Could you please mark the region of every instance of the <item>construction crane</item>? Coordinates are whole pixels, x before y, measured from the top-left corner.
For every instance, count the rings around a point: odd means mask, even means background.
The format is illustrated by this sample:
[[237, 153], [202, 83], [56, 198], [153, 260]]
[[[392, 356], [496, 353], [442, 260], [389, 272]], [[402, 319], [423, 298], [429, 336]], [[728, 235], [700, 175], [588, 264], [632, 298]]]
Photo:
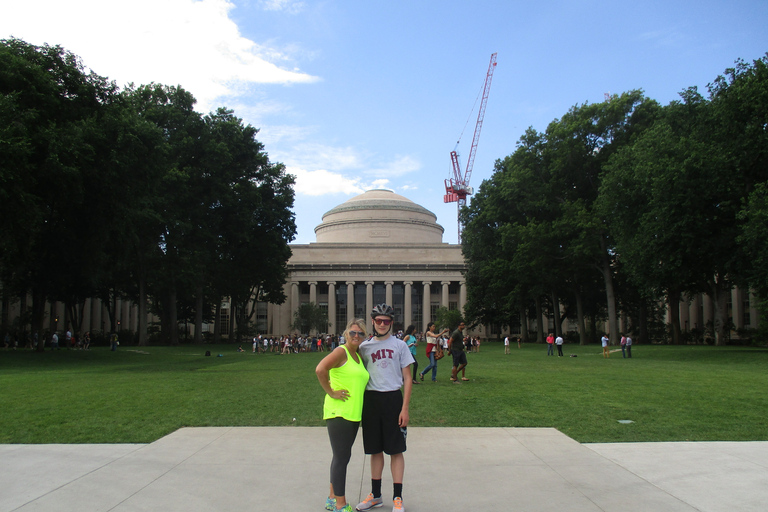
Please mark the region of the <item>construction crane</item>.
[[[444, 197], [444, 203], [457, 202], [457, 217], [462, 207], [466, 205], [466, 200], [467, 196], [472, 195], [474, 190], [469, 185], [474, 162], [479, 137], [483, 122], [493, 74], [496, 64], [496, 59], [497, 53], [492, 53], [484, 85], [481, 104], [479, 110], [472, 143], [467, 163], [466, 169], [462, 176], [461, 166], [459, 160], [459, 156], [457, 151], [459, 140], [456, 147], [450, 154], [453, 177], [445, 180], [445, 185], [446, 193]], [[462, 225], [459, 217], [458, 224], [458, 242], [461, 243]]]

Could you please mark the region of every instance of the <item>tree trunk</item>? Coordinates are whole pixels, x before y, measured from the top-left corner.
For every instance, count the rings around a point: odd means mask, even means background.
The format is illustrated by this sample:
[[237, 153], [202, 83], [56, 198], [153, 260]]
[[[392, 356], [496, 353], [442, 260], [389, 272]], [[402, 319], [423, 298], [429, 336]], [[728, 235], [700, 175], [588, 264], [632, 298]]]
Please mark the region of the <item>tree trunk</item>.
[[541, 297], [537, 296], [535, 300], [536, 320], [537, 328], [536, 343], [544, 343], [544, 336], [543, 334], [544, 330], [544, 326], [542, 320], [543, 313], [542, 308], [541, 301]]
[[577, 313], [579, 332], [580, 345], [583, 346], [587, 345], [588, 341], [584, 314], [583, 303], [580, 291], [579, 290], [575, 290]]
[[174, 346], [179, 344], [178, 322], [177, 301], [177, 292], [174, 284], [169, 291], [168, 300], [169, 337], [170, 344]]
[[526, 309], [525, 307], [521, 307], [519, 311], [521, 330], [521, 342], [528, 344], [529, 340], [528, 321]]
[[203, 318], [204, 290], [202, 286], [197, 286], [196, 289], [195, 321], [194, 329], [195, 327], [194, 342], [196, 344], [202, 344], [203, 342], [202, 330]]
[[557, 337], [562, 336], [562, 330], [560, 312], [560, 306], [558, 298], [556, 291], [552, 290], [552, 308], [554, 320], [555, 336]]
[[138, 346], [144, 346], [148, 345], [147, 306], [146, 279], [143, 271], [142, 270], [139, 280], [139, 292], [138, 315]]
[[217, 296], [217, 300], [215, 308], [214, 327], [213, 343], [221, 343], [221, 321], [220, 323], [221, 315], [221, 302], [222, 298]]
[[609, 320], [609, 332], [608, 336], [612, 345], [618, 343], [617, 337], [619, 332], [618, 325], [618, 318], [616, 308], [616, 302], [612, 276], [612, 270], [610, 261], [604, 236], [600, 235], [600, 243], [602, 251], [602, 262], [601, 270], [603, 275], [606, 291], [606, 296]]
[[47, 336], [43, 330], [44, 316], [45, 318], [46, 293], [38, 288], [32, 288], [32, 324], [33, 338], [36, 332], [38, 335], [38, 342], [37, 351], [42, 352], [44, 351], [44, 347]]
[[640, 308], [638, 313], [639, 333], [639, 338], [637, 342], [645, 343], [649, 343], [648, 326], [648, 307], [645, 300], [643, 304]]
[[672, 342], [674, 345], [678, 345], [682, 343], [682, 339], [680, 329], [680, 292], [670, 291], [668, 294], [668, 304], [670, 315], [670, 320], [672, 331]]
[[712, 297], [715, 308], [714, 315], [715, 346], [725, 346], [729, 338], [730, 322], [727, 313], [727, 306], [731, 291], [730, 283], [718, 276], [711, 283]]

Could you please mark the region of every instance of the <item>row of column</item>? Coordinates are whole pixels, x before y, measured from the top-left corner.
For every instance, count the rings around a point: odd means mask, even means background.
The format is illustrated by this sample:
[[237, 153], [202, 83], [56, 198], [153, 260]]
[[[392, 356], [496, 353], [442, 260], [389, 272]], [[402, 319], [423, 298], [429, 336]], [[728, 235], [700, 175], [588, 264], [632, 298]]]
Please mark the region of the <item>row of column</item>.
[[[336, 281], [327, 281], [328, 289], [328, 308], [329, 328], [330, 332], [340, 332], [344, 326], [336, 326]], [[432, 281], [421, 281], [423, 288], [423, 309], [421, 331], [425, 330], [430, 320], [431, 294]], [[412, 323], [412, 291], [413, 281], [403, 281], [404, 287], [404, 322], [406, 326]], [[354, 286], [357, 281], [346, 281], [347, 304], [346, 321], [348, 322], [354, 319]], [[299, 282], [293, 281], [291, 285], [291, 313], [292, 317], [300, 305]], [[442, 307], [449, 307], [449, 287], [452, 281], [441, 281], [442, 286], [440, 303]], [[373, 281], [365, 281], [366, 289], [366, 312], [373, 310]], [[466, 302], [466, 282], [459, 281], [459, 310], [462, 311]], [[395, 283], [394, 281], [385, 281], [385, 303], [393, 305], [393, 295], [392, 288]], [[317, 281], [309, 281], [309, 301], [317, 305]], [[366, 315], [369, 330], [371, 326], [370, 318]]]

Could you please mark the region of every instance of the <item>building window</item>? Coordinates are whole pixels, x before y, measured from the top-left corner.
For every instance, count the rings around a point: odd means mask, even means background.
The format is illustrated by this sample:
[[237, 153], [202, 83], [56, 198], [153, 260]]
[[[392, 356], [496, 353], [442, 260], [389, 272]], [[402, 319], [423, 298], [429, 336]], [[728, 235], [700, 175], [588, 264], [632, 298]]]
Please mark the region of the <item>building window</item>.
[[437, 311], [440, 307], [440, 303], [438, 302], [432, 302], [430, 305], [430, 321], [435, 323], [437, 315]]
[[367, 318], [366, 305], [366, 290], [367, 286], [363, 283], [356, 283], [354, 286], [354, 314], [355, 318]]
[[340, 334], [345, 329], [347, 322], [346, 318], [347, 316], [347, 285], [343, 286], [339, 286], [336, 290], [336, 316], [335, 323], [337, 334]]
[[422, 305], [423, 291], [423, 285], [415, 284], [411, 288], [411, 316], [413, 324], [420, 330], [423, 326], [423, 309]]
[[229, 307], [225, 308], [221, 308], [219, 317], [220, 327], [220, 331], [221, 335], [229, 336], [229, 331], [230, 321], [229, 323], [230, 315], [230, 311]]

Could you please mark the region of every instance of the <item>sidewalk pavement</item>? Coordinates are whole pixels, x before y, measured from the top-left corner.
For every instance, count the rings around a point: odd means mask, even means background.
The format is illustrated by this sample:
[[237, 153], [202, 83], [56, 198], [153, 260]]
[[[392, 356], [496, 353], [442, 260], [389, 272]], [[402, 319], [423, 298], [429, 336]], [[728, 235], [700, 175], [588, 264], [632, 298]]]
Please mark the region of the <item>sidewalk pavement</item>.
[[[768, 510], [768, 442], [735, 442], [580, 444], [554, 429], [504, 428], [413, 428], [409, 428], [403, 501], [408, 512], [459, 512], [480, 510], [577, 512], [610, 511], [669, 511], [740, 512]], [[324, 427], [219, 427], [215, 428], [183, 428], [151, 444], [91, 445], [0, 445], [0, 511], [99, 512], [297, 511], [322, 512], [327, 494], [331, 451]], [[347, 499], [354, 505], [370, 491], [370, 470], [359, 433], [348, 470]], [[384, 510], [390, 510], [392, 482], [387, 458], [383, 480]]]

